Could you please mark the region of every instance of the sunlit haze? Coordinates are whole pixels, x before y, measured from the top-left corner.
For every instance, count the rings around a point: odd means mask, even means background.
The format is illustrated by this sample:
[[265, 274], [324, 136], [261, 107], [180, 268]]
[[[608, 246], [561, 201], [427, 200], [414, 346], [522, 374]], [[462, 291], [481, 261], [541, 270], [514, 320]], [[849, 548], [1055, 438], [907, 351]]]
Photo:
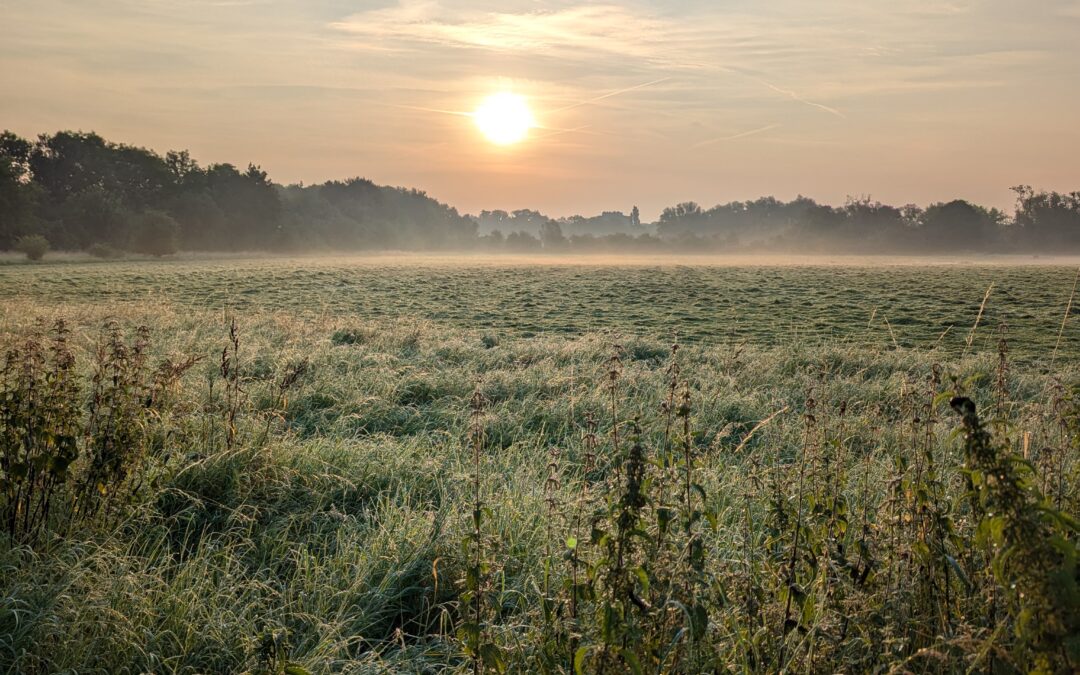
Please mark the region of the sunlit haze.
[[895, 204], [963, 198], [990, 206], [1011, 207], [1009, 187], [1023, 181], [1046, 189], [1071, 190], [1080, 171], [1080, 3], [1075, 0], [830, 1], [630, 2], [599, 4], [514, 0], [499, 2], [287, 0], [33, 0], [0, 1], [5, 36], [0, 46], [0, 126], [26, 136], [80, 128], [161, 152], [183, 147], [204, 162], [259, 163], [277, 182], [314, 182], [359, 175], [383, 184], [417, 187], [461, 210], [534, 208], [555, 216], [640, 206], [643, 218], [654, 219], [662, 208], [689, 198], [707, 205], [770, 194], [788, 200], [800, 193], [833, 204], [863, 194]]

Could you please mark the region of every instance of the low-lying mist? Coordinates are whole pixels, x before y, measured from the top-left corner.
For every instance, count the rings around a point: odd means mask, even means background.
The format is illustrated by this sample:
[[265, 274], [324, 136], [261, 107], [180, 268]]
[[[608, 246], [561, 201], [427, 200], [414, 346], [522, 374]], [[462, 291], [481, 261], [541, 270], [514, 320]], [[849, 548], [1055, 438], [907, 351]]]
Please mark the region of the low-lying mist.
[[838, 255], [939, 255], [1080, 253], [1080, 192], [1056, 193], [1019, 185], [1013, 214], [958, 199], [926, 206], [893, 206], [865, 199], [849, 199], [843, 206], [830, 206], [802, 196], [788, 202], [769, 197], [705, 207], [687, 201], [665, 209], [654, 223], [642, 222], [638, 208], [554, 219], [532, 209], [482, 211], [479, 215], [466, 215], [416, 189], [380, 186], [362, 177], [313, 185], [278, 185], [254, 163], [242, 170], [230, 164], [201, 165], [185, 151], [171, 151], [162, 156], [142, 148], [110, 142], [93, 133], [60, 132], [30, 141], [6, 131], [0, 139], [0, 250], [15, 250], [39, 260], [51, 250], [84, 251], [103, 260], [134, 254], [162, 257], [182, 251], [223, 252], [263, 251], [281, 253], [407, 251], [562, 256], [591, 256]]

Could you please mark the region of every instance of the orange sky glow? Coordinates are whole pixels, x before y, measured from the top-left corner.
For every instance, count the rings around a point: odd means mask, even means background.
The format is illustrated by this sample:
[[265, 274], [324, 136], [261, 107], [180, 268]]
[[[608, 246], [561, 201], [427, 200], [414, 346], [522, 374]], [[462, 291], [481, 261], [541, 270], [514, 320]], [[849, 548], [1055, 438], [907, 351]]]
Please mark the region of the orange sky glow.
[[[68, 129], [96, 130], [107, 138], [163, 151], [186, 148], [202, 162], [259, 163], [277, 182], [314, 182], [354, 176], [421, 189], [461, 210], [535, 208], [555, 217], [640, 207], [646, 220], [680, 200], [711, 204], [772, 194], [785, 200], [801, 194], [834, 204], [860, 195], [895, 204], [932, 202], [958, 197], [1006, 209], [1013, 203], [1009, 187], [1022, 182], [1057, 191], [1080, 189], [1080, 1], [977, 0], [892, 2], [874, 0], [582, 3], [509, 0], [504, 2], [212, 0], [34, 0], [0, 0], [0, 18], [8, 28], [0, 49], [0, 126], [24, 135]], [[494, 144], [472, 116], [486, 98], [503, 91], [523, 97], [534, 119], [520, 142]]]

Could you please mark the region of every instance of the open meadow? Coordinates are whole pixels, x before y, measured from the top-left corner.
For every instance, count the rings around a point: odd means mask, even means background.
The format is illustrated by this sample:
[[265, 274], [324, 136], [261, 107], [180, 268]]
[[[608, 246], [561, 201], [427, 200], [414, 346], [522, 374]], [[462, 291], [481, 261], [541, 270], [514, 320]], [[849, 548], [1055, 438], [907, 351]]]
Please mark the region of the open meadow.
[[0, 264], [0, 343], [8, 354], [0, 390], [4, 441], [0, 470], [0, 671], [16, 673], [627, 672], [1074, 672], [1080, 665], [1080, 606], [1076, 519], [1080, 511], [1080, 335], [1072, 318], [1076, 261], [1042, 264], [907, 261], [611, 261], [387, 256], [383, 258], [197, 258]]
[[[102, 262], [81, 258], [43, 267], [19, 264], [0, 265], [0, 300], [99, 306], [114, 303], [232, 312], [241, 317], [275, 310], [302, 319], [420, 319], [508, 338], [576, 336], [603, 331], [615, 340], [634, 337], [731, 346], [744, 342], [760, 346], [826, 341], [880, 348], [900, 347], [954, 354], [963, 353], [977, 318], [981, 327], [971, 343], [975, 350], [992, 351], [996, 348], [995, 328], [1006, 322], [1014, 352], [1029, 358], [1053, 352], [1075, 275], [1075, 259], [1022, 256], [975, 259], [870, 257], [802, 258], [790, 256], [694, 257], [662, 256], [610, 256], [382, 256], [271, 258], [200, 258], [163, 261]], [[1070, 330], [1061, 336], [1059, 351], [1075, 355], [1080, 349], [1080, 335]], [[989, 288], [990, 292], [982, 317], [979, 310]]]

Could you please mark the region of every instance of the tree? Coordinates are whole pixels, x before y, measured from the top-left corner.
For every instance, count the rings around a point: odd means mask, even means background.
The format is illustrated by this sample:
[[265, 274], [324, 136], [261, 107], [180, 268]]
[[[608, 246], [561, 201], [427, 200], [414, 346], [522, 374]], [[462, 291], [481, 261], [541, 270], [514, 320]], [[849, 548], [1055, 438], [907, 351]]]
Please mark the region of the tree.
[[1029, 186], [1021, 185], [1011, 188], [1017, 195], [1015, 225], [1018, 231], [1015, 235], [1023, 246], [1036, 248], [1065, 247], [1073, 251], [1080, 247], [1080, 192], [1061, 193], [1042, 191], [1037, 192]]
[[662, 211], [657, 228], [658, 233], [663, 237], [677, 237], [700, 233], [707, 227], [707, 220], [703, 214], [702, 208], [694, 201], [680, 203], [673, 207], [667, 207]]
[[268, 178], [267, 173], [251, 163], [243, 174], [230, 164], [216, 164], [207, 169], [207, 187], [210, 195], [230, 225], [228, 230], [216, 232], [214, 247], [230, 250], [261, 249], [272, 247], [276, 242], [280, 231], [282, 204], [279, 194]]
[[541, 225], [540, 237], [541, 244], [544, 250], [551, 251], [561, 251], [567, 248], [568, 242], [562, 231], [560, 226], [555, 220], [549, 220]]
[[159, 257], [175, 253], [178, 247], [179, 225], [173, 218], [164, 212], [153, 210], [147, 210], [137, 218], [131, 247], [134, 251]]
[[505, 237], [501, 231], [501, 230], [496, 229], [485, 235], [480, 235], [478, 239], [482, 247], [488, 250], [495, 251], [502, 250], [505, 244]]
[[0, 249], [10, 248], [18, 237], [26, 233], [30, 227], [36, 204], [36, 187], [31, 181], [29, 158], [32, 147], [30, 142], [8, 131], [4, 131], [0, 136]]
[[680, 203], [673, 207], [668, 207], [663, 210], [660, 219], [660, 223], [667, 223], [676, 222], [682, 219], [691, 219], [702, 215], [702, 208], [695, 202], [689, 201]]
[[117, 195], [99, 184], [70, 195], [52, 209], [52, 219], [62, 230], [54, 237], [59, 248], [83, 249], [95, 243], [103, 243], [120, 247], [125, 247], [129, 239], [132, 214]]
[[925, 236], [925, 240], [930, 246], [943, 250], [985, 250], [988, 243], [995, 241], [999, 224], [992, 212], [963, 200], [954, 200], [949, 202], [932, 204], [923, 212], [921, 226]]
[[510, 223], [510, 216], [506, 211], [500, 210], [482, 210], [477, 219], [480, 232], [487, 232], [504, 229]]
[[70, 196], [94, 188], [100, 188], [128, 207], [135, 209], [156, 203], [162, 196], [163, 190], [174, 181], [169, 169], [161, 157], [151, 151], [133, 146], [111, 143], [94, 133], [63, 131], [50, 136], [40, 136], [32, 151], [28, 162], [35, 181], [41, 185], [53, 203], [60, 203]]
[[883, 252], [921, 250], [986, 250], [993, 247], [1080, 251], [1080, 192], [1058, 193], [1017, 186], [1016, 216], [1011, 221], [1001, 212], [959, 200], [929, 206], [925, 211], [913, 205], [897, 208], [861, 197], [834, 208], [801, 196], [787, 202], [770, 197], [719, 204], [707, 209], [689, 200], [664, 209], [656, 225], [656, 237], [646, 236], [639, 208], [552, 220], [535, 209], [481, 211], [478, 217], [468, 216], [416, 189], [382, 186], [361, 177], [309, 186], [275, 184], [261, 167], [248, 163], [245, 170], [228, 163], [202, 166], [185, 150], [171, 150], [163, 156], [144, 148], [109, 141], [94, 133], [63, 131], [28, 141], [10, 132], [0, 133], [0, 249], [11, 248], [22, 235], [41, 234], [56, 249], [85, 249], [93, 245], [117, 249], [134, 247], [164, 255], [180, 247], [193, 250], [344, 249], [433, 249], [482, 248], [527, 251], [541, 249], [662, 249], [682, 251], [772, 249]]
[[172, 175], [175, 183], [180, 185], [191, 182], [197, 177], [200, 177], [205, 174], [196, 161], [191, 158], [187, 150], [180, 151], [167, 151], [165, 158], [165, 163], [169, 171]]
[[539, 250], [541, 246], [541, 242], [534, 236], [526, 232], [512, 232], [506, 236], [505, 243], [506, 250], [520, 252], [527, 252]]
[[214, 250], [222, 238], [222, 232], [228, 227], [228, 221], [225, 215], [206, 188], [202, 186], [193, 186], [180, 190], [166, 202], [166, 211], [177, 221], [180, 230], [179, 245], [186, 250]]

